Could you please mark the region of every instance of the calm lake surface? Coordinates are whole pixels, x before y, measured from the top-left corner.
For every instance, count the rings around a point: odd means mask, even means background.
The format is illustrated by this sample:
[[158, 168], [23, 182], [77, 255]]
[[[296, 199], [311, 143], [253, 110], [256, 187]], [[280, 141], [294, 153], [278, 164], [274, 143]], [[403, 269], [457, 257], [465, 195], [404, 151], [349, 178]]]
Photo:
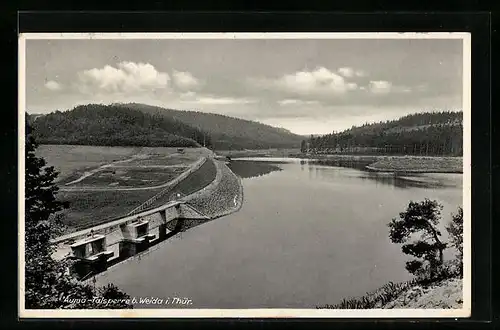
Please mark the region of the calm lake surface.
[[[462, 174], [427, 174], [414, 176], [396, 177], [390, 174], [368, 172], [355, 168], [316, 165], [310, 161], [294, 159], [248, 159], [234, 161], [230, 165], [234, 172], [241, 176], [244, 188], [244, 204], [239, 212], [198, 226], [171, 238], [145, 254], [117, 265], [97, 277], [97, 286], [112, 282], [133, 297], [186, 298], [193, 300], [190, 306], [138, 304], [134, 308], [314, 308], [318, 305], [335, 304], [346, 298], [374, 290], [390, 281], [397, 282], [411, 279], [403, 265], [407, 259], [401, 252], [401, 247], [389, 242], [387, 223], [405, 209], [410, 200], [419, 201], [425, 198], [437, 199], [444, 207], [442, 212], [443, 226], [462, 203]], [[448, 257], [455, 253], [449, 250]]]

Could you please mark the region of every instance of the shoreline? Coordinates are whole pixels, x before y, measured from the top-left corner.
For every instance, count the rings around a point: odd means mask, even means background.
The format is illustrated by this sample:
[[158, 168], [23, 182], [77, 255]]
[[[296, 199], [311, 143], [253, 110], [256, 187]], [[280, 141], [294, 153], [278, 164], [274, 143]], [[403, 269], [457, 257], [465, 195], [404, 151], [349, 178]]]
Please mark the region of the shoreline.
[[454, 157], [454, 158], [437, 157], [431, 158], [400, 157], [396, 158], [389, 158], [381, 159], [364, 167], [368, 170], [378, 172], [416, 173], [463, 173], [463, 158]]
[[[359, 167], [372, 172], [388, 172], [400, 174], [435, 173], [448, 173], [463, 174], [463, 157], [453, 156], [425, 156], [403, 155], [368, 155], [346, 154], [319, 154], [297, 153], [281, 153], [280, 155], [279, 151], [262, 151], [259, 153], [255, 151], [241, 152], [236, 152], [231, 156], [235, 158], [248, 157], [258, 157], [269, 158], [276, 157], [305, 159], [318, 162], [323, 165], [342, 166], [342, 162], [349, 163], [359, 163]], [[223, 155], [227, 155], [231, 152], [225, 151], [219, 153]]]

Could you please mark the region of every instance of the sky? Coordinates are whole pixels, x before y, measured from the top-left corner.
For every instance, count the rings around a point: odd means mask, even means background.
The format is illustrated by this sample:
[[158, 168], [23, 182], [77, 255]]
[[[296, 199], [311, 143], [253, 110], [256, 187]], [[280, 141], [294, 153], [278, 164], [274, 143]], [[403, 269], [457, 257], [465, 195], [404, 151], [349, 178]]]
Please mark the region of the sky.
[[26, 40], [26, 110], [30, 113], [46, 113], [70, 110], [79, 104], [98, 103], [102, 104], [136, 102], [182, 110], [192, 110], [215, 113], [251, 120], [287, 129], [298, 134], [325, 134], [376, 121], [395, 119], [410, 113], [440, 110], [461, 110], [462, 104], [463, 48], [461, 39], [177, 39], [112, 40], [92, 39], [83, 40], [53, 39], [49, 40]]

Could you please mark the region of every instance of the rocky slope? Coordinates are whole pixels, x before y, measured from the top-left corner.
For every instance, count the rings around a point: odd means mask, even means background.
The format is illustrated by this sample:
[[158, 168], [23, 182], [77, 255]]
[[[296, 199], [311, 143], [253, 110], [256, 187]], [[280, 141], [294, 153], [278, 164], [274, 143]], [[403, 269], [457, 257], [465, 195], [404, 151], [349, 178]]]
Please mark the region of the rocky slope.
[[451, 278], [428, 286], [416, 285], [409, 288], [401, 293], [393, 300], [385, 304], [382, 308], [387, 309], [460, 309], [463, 305], [463, 292], [462, 279], [458, 278]]

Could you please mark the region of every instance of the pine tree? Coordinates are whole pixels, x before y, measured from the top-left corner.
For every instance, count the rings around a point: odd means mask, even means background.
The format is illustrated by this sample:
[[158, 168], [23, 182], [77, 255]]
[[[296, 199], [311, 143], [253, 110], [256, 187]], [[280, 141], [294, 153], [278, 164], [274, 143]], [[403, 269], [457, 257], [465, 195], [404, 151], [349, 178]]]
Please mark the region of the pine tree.
[[[125, 300], [130, 297], [119, 290], [116, 286], [112, 285], [95, 290], [92, 286], [79, 282], [68, 274], [66, 270], [70, 264], [65, 261], [61, 262], [54, 260], [52, 256], [54, 249], [49, 240], [60, 233], [61, 224], [57, 213], [69, 206], [55, 199], [58, 189], [54, 182], [58, 174], [52, 166], [47, 166], [44, 159], [36, 156], [35, 152], [37, 144], [32, 135], [32, 128], [26, 121], [26, 132], [25, 149], [26, 153], [25, 172], [25, 274], [24, 293], [26, 309], [87, 308], [131, 308], [131, 304]], [[109, 303], [93, 301], [93, 298], [104, 298]]]
[[[411, 200], [405, 212], [401, 212], [398, 218], [394, 218], [388, 225], [390, 229], [389, 236], [393, 243], [403, 244], [402, 249], [403, 253], [416, 257], [417, 259], [411, 260], [406, 263], [406, 269], [412, 274], [419, 276], [424, 276], [428, 275], [432, 278], [436, 274], [438, 269], [443, 263], [443, 252], [447, 245], [440, 240], [441, 233], [437, 228], [440, 218], [440, 211], [442, 207], [437, 201], [427, 199], [418, 203]], [[421, 238], [408, 242], [412, 238], [414, 233], [421, 233]]]

